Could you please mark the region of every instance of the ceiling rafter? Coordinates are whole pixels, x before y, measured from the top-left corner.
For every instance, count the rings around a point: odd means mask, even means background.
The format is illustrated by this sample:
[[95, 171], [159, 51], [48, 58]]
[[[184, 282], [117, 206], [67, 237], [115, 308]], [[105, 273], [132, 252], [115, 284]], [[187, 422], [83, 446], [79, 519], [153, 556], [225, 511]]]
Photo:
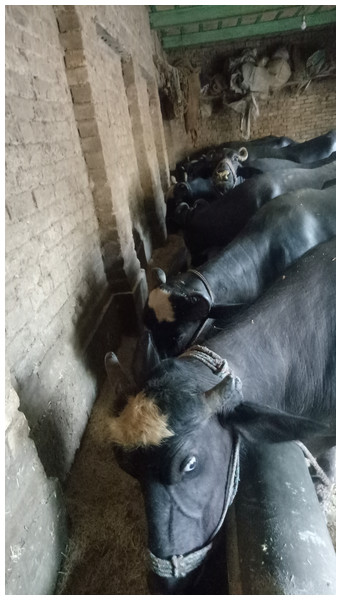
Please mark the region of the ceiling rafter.
[[[160, 32], [163, 47], [166, 49], [240, 39], [291, 31], [300, 30], [302, 22], [302, 16], [305, 16], [307, 28], [335, 24], [336, 20], [336, 5], [227, 5], [214, 6], [199, 5], [189, 7], [175, 7], [165, 10], [158, 10], [157, 6], [150, 6], [150, 20], [151, 28]], [[226, 25], [226, 19], [231, 19], [234, 23]], [[287, 17], [289, 11], [292, 13]]]
[[199, 23], [199, 22], [222, 19], [237, 16], [237, 17], [247, 15], [277, 10], [285, 7], [288, 5], [272, 5], [268, 6], [256, 5], [247, 6], [237, 5], [218, 5], [214, 6], [199, 5], [201, 6], [173, 8], [174, 9], [155, 11], [150, 14], [150, 22], [152, 27], [157, 29], [172, 26]]

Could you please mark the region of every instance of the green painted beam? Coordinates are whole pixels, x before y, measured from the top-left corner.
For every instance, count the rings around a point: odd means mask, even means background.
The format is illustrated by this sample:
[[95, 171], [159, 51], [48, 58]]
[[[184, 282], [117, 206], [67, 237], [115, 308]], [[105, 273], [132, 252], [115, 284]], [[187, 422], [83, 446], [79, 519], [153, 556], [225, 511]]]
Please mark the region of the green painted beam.
[[[164, 49], [212, 43], [222, 41], [229, 41], [242, 38], [250, 38], [264, 35], [280, 33], [294, 30], [299, 31], [301, 28], [302, 16], [300, 16], [246, 25], [241, 25], [206, 31], [201, 33], [190, 33], [183, 35], [165, 35], [162, 39], [162, 44]], [[323, 12], [315, 13], [310, 15], [306, 15], [307, 28], [336, 23], [336, 9]]]
[[162, 11], [151, 12], [149, 15], [151, 29], [162, 29], [173, 26], [197, 23], [207, 21], [246, 15], [261, 13], [271, 11], [277, 11], [288, 7], [288, 5], [223, 5], [202, 5], [189, 8], [181, 8]]

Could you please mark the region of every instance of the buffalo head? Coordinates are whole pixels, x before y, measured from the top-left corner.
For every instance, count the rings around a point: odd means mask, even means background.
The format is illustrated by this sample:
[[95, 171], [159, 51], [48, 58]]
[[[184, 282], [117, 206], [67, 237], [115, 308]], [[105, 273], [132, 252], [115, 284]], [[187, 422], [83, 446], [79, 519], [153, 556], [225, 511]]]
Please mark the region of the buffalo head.
[[153, 333], [156, 345], [161, 355], [165, 357], [179, 354], [196, 336], [199, 331], [201, 325], [209, 316], [212, 305], [210, 298], [204, 293], [194, 290], [188, 290], [174, 287], [165, 283], [157, 287], [150, 292], [147, 303], [144, 310], [144, 320], [145, 324]]
[[140, 343], [141, 357], [135, 364], [137, 382], [134, 390], [131, 382], [123, 372], [115, 356], [111, 353], [106, 356], [106, 369], [111, 382], [121, 394], [123, 389], [127, 389], [126, 399], [119, 412], [108, 420], [108, 437], [115, 445], [119, 464], [129, 473], [139, 479], [144, 496], [148, 528], [149, 557], [151, 570], [150, 585], [154, 593], [180, 593], [195, 589], [212, 552], [227, 509], [235, 494], [238, 481], [238, 442], [240, 433], [249, 437], [281, 441], [296, 438], [297, 430], [294, 417], [285, 413], [243, 401], [240, 379], [228, 371], [223, 377], [214, 374], [200, 363], [187, 357], [160, 361], [149, 333], [145, 333]]
[[144, 311], [144, 323], [153, 336], [153, 340], [161, 357], [176, 356], [192, 343], [202, 334], [203, 330], [208, 331], [216, 320], [226, 321], [241, 308], [242, 303], [232, 302], [221, 304], [215, 303], [214, 294], [208, 283], [203, 283], [197, 271], [190, 269], [186, 272], [178, 274], [167, 279], [166, 275], [162, 269], [154, 268], [153, 273], [156, 286], [150, 293]]
[[220, 194], [224, 194], [233, 188], [238, 184], [238, 168], [241, 166], [240, 163], [248, 159], [248, 150], [243, 146], [239, 151], [224, 149], [224, 157], [216, 166], [213, 172], [212, 177], [213, 183], [216, 189]]

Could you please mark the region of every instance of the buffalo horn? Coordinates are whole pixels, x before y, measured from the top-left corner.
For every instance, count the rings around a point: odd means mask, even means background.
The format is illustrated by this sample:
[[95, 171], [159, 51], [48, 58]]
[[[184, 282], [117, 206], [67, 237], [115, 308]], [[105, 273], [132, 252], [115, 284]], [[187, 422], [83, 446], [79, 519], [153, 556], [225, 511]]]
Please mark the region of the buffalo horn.
[[132, 381], [124, 371], [119, 363], [117, 356], [112, 352], [108, 352], [105, 356], [105, 366], [109, 381], [113, 389], [117, 394], [132, 386]]
[[238, 159], [242, 162], [244, 162], [248, 157], [248, 151], [246, 147], [241, 147], [238, 152]]
[[161, 268], [155, 267], [152, 270], [153, 279], [154, 279], [157, 284], [158, 285], [167, 283], [166, 282], [166, 275], [164, 271]]
[[222, 407], [227, 408], [229, 402], [235, 394], [237, 392], [241, 393], [241, 382], [239, 378], [228, 374], [216, 385], [205, 393], [205, 399], [206, 403], [210, 409], [213, 413], [218, 412]]
[[134, 380], [139, 388], [142, 388], [149, 376], [149, 374], [160, 362], [160, 357], [154, 344], [152, 334], [149, 330], [145, 329], [137, 342], [136, 349], [134, 354], [133, 367]]

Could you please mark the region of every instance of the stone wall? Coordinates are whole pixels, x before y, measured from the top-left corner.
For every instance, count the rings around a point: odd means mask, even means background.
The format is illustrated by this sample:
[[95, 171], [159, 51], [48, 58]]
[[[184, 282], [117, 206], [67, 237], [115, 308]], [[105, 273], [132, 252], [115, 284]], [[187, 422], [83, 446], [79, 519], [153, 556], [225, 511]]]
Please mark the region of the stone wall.
[[[304, 93], [298, 93], [297, 88], [289, 86], [273, 93], [267, 98], [259, 102], [260, 116], [252, 121], [250, 138], [254, 139], [268, 135], [286, 135], [299, 142], [316, 136], [335, 128], [336, 120], [336, 83], [335, 76], [313, 81]], [[266, 51], [272, 51], [283, 45], [289, 52], [293, 74], [292, 79], [297, 80], [297, 72], [301, 73], [306, 60], [315, 50], [324, 49], [335, 58], [336, 54], [336, 33], [335, 26], [329, 26], [324, 28], [279, 35], [275, 37], [256, 38], [228, 43], [212, 44], [202, 48], [194, 47], [186, 50], [186, 57], [200, 65], [201, 69], [200, 77], [203, 85], [209, 81], [211, 76], [222, 70], [222, 66], [227, 57], [239, 56], [245, 48], [256, 48], [260, 54]], [[195, 149], [188, 134], [186, 134], [183, 120], [164, 121], [164, 126], [170, 164], [172, 169], [176, 162], [195, 150], [230, 140], [242, 140], [240, 128], [240, 116], [230, 108], [221, 108], [218, 103], [211, 116], [199, 119], [199, 134]], [[168, 61], [171, 65], [178, 59], [184, 56], [183, 50], [168, 50], [167, 55]]]
[[59, 493], [73, 461], [103, 376], [103, 358], [106, 350], [119, 348], [122, 331], [136, 330], [147, 289], [144, 269], [154, 247], [165, 241], [163, 188], [169, 183], [168, 166], [153, 60], [157, 42], [150, 34], [147, 7], [101, 6], [36, 6], [6, 6], [6, 352], [10, 378], [7, 397], [6, 460], [8, 519], [6, 530], [6, 592], [12, 594], [37, 594], [52, 593], [60, 559], [62, 542], [50, 544], [51, 552], [40, 555], [48, 541], [48, 532], [55, 527], [58, 541], [65, 524], [57, 500], [54, 505], [47, 499]]

